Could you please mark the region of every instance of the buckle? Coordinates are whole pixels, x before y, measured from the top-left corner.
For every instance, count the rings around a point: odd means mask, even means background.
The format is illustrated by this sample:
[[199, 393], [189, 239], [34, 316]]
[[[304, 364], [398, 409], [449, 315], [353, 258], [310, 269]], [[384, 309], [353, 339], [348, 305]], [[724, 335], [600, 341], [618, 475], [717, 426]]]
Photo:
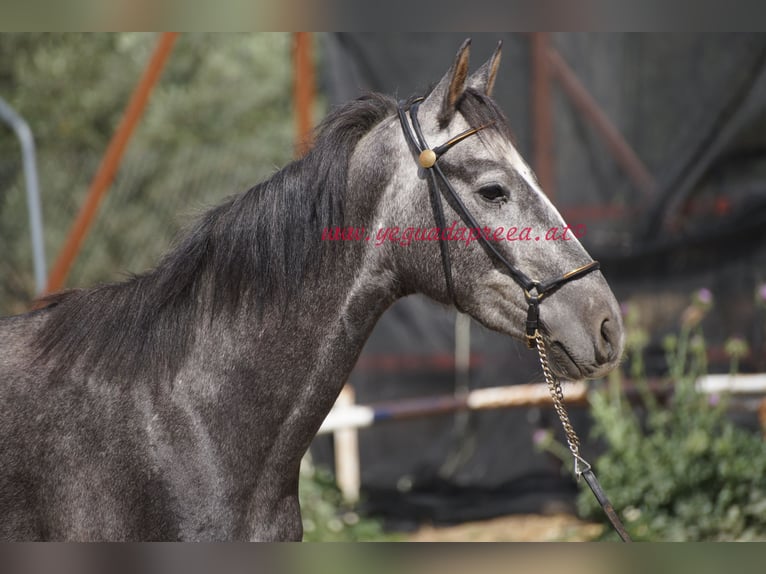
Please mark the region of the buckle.
[[539, 322], [539, 295], [533, 295], [525, 290], [525, 297], [528, 303], [528, 311], [526, 323], [526, 335], [528, 348], [533, 349], [535, 346], [535, 340], [538, 334]]
[[577, 453], [573, 452], [574, 460], [574, 473], [578, 481], [582, 474], [591, 470], [591, 465], [583, 458]]

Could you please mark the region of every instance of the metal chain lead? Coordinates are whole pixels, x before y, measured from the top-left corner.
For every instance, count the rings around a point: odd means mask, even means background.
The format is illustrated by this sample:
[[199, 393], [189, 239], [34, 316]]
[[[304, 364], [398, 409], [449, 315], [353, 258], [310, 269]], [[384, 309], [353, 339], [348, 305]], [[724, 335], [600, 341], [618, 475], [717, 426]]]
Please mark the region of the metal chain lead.
[[561, 383], [549, 368], [547, 352], [542, 336], [538, 329], [535, 333], [534, 338], [545, 380], [550, 392], [555, 410], [558, 415], [565, 432], [568, 445], [574, 459], [574, 473], [577, 478], [583, 477], [604, 511], [610, 522], [622, 540], [626, 542], [631, 542], [631, 538], [593, 472], [590, 464], [582, 458], [579, 453], [580, 441], [574, 429], [564, 406], [564, 398]]
[[569, 448], [575, 459], [575, 471], [579, 478], [579, 463], [583, 463], [587, 464], [581, 457], [579, 453], [580, 443], [579, 439], [572, 425], [567, 412], [564, 406], [564, 397], [562, 388], [560, 383], [549, 367], [547, 353], [542, 336], [538, 330], [535, 335], [535, 341], [544, 377], [553, 401], [554, 408], [563, 426]]

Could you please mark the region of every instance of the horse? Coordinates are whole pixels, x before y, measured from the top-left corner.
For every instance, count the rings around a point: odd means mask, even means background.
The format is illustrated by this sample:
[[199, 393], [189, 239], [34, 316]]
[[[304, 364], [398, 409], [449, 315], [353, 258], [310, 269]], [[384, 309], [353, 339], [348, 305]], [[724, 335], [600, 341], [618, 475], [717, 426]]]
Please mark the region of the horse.
[[[412, 150], [412, 124], [392, 97], [369, 93], [332, 111], [318, 128], [313, 149], [262, 182], [204, 213], [153, 269], [120, 282], [53, 294], [37, 310], [0, 320], [0, 540], [301, 540], [302, 526], [298, 497], [299, 462], [344, 384], [378, 318], [395, 300], [418, 292], [447, 306], [453, 305], [490, 329], [524, 340], [529, 295], [491, 252], [487, 242], [416, 241], [406, 246], [369, 240], [375, 229], [434, 228], [433, 193], [426, 163]], [[470, 41], [464, 42], [444, 77], [418, 102], [418, 137], [425, 141], [451, 141], [434, 161], [455, 191], [440, 209], [445, 223], [460, 219], [457, 198], [483, 228], [565, 229], [564, 223], [515, 147], [505, 117], [491, 96], [500, 61], [501, 45], [475, 73], [468, 74]], [[570, 379], [601, 378], [619, 363], [624, 337], [619, 307], [607, 283], [578, 239], [562, 241], [510, 240], [492, 245], [499, 255], [534, 277], [554, 277], [579, 266], [591, 271], [559, 285], [539, 306], [539, 336], [545, 343], [554, 373]], [[365, 241], [322, 241], [322, 231], [350, 226], [370, 232]]]

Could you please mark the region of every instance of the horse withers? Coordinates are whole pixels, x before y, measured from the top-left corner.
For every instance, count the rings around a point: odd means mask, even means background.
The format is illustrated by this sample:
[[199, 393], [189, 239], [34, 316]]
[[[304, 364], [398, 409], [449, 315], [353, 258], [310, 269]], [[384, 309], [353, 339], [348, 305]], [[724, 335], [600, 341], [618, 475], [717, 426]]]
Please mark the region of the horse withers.
[[[322, 230], [350, 226], [368, 230], [436, 227], [427, 171], [419, 166], [393, 99], [372, 93], [338, 108], [322, 122], [313, 150], [263, 182], [204, 214], [186, 236], [152, 270], [123, 282], [52, 295], [41, 310], [0, 320], [0, 540], [300, 540], [302, 532], [298, 495], [299, 462], [343, 385], [377, 319], [397, 299], [417, 292], [458, 308], [490, 328], [523, 340], [528, 306], [523, 289], [481, 242], [446, 244], [450, 279], [445, 281], [445, 246], [439, 241], [413, 242], [407, 246], [371, 241], [322, 241]], [[483, 128], [434, 160], [452, 184], [455, 197], [444, 195], [443, 220], [460, 221], [456, 197], [483, 228], [527, 227], [540, 231], [565, 225], [512, 143], [507, 123], [491, 96], [501, 50], [469, 77], [467, 41], [444, 77], [418, 105], [419, 131], [426, 142], [445, 142], [471, 128]], [[623, 334], [618, 304], [600, 272], [594, 271], [558, 287], [539, 307], [539, 325], [554, 371], [568, 379], [599, 378], [616, 366], [622, 352]], [[497, 242], [498, 254], [532, 278], [557, 277], [592, 261], [579, 242], [530, 240]]]

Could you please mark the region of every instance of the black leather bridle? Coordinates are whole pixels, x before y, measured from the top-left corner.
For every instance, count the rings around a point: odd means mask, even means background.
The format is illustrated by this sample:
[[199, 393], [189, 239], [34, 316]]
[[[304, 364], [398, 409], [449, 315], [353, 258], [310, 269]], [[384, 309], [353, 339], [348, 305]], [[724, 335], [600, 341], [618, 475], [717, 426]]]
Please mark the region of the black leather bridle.
[[[510, 262], [485, 235], [478, 233], [476, 237], [495, 259], [502, 264], [507, 272], [523, 290], [528, 307], [525, 333], [528, 347], [537, 349], [544, 375], [553, 399], [553, 404], [564, 428], [569, 448], [574, 457], [574, 472], [578, 478], [582, 476], [596, 497], [611, 523], [623, 541], [630, 542], [630, 537], [611, 504], [592, 470], [591, 465], [579, 455], [579, 440], [572, 426], [563, 403], [564, 399], [560, 383], [550, 370], [544, 341], [539, 329], [539, 305], [544, 298], [566, 283], [581, 278], [600, 267], [598, 261], [593, 261], [551, 280], [541, 282], [532, 279]], [[413, 101], [409, 106], [401, 101], [398, 107], [398, 115], [405, 137], [418, 158], [418, 162], [428, 175], [428, 186], [437, 226], [443, 231], [446, 226], [440, 192], [440, 187], [452, 201], [452, 206], [466, 225], [472, 229], [482, 229], [464, 204], [438, 164], [439, 157], [460, 142], [493, 124], [488, 124], [475, 128], [468, 129], [435, 148], [428, 146], [417, 118], [418, 109], [423, 97]], [[447, 241], [443, 238], [439, 242], [446, 284], [449, 298], [456, 306], [449, 251]], [[409, 123], [407, 117], [409, 111]]]
[[[443, 207], [439, 191], [440, 187], [452, 199], [453, 207], [466, 225], [473, 230], [481, 228], [451, 184], [439, 165], [437, 160], [456, 144], [490, 126], [490, 124], [467, 130], [454, 137], [443, 144], [431, 149], [426, 142], [416, 114], [423, 98], [414, 101], [409, 107], [409, 116], [412, 128], [407, 120], [406, 104], [401, 102], [398, 107], [398, 114], [405, 137], [418, 156], [418, 163], [427, 172], [429, 180], [428, 185], [437, 226], [442, 229], [446, 228]], [[526, 334], [528, 347], [533, 349], [535, 337], [539, 328], [539, 305], [542, 300], [566, 283], [580, 278], [601, 267], [597, 261], [593, 261], [560, 276], [543, 282], [532, 279], [510, 262], [506, 258], [489, 239], [479, 232], [477, 238], [495, 259], [504, 266], [507, 272], [523, 290], [528, 307], [526, 326]], [[439, 241], [444, 272], [449, 298], [455, 304], [455, 299], [448, 243], [444, 241]]]

